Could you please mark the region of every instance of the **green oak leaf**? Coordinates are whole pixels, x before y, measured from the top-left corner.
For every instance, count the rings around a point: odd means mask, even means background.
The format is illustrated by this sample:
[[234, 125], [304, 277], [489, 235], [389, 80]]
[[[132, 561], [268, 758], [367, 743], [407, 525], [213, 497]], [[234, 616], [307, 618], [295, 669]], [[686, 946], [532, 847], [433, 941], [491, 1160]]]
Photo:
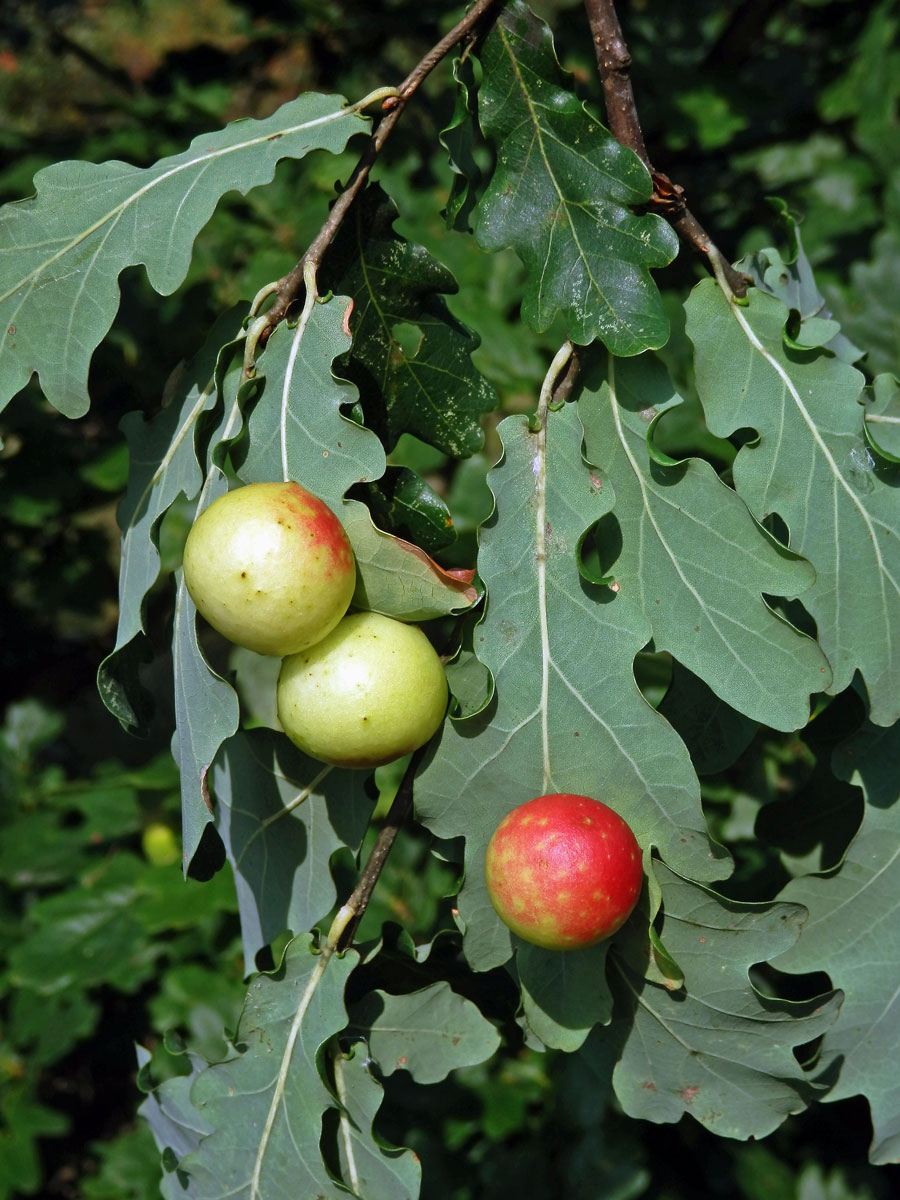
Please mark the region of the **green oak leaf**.
[[833, 764], [836, 775], [862, 788], [865, 796], [864, 820], [837, 869], [792, 880], [781, 894], [784, 899], [805, 905], [810, 912], [799, 941], [773, 961], [781, 971], [825, 971], [846, 994], [838, 1019], [825, 1036], [821, 1050], [826, 1078], [832, 1077], [829, 1068], [839, 1065], [837, 1080], [824, 1099], [827, 1103], [862, 1093], [869, 1101], [874, 1131], [870, 1157], [877, 1164], [897, 1162], [900, 1153], [900, 1086], [894, 1066], [900, 1053], [900, 997], [897, 986], [897, 921], [900, 905], [900, 725], [884, 729], [868, 724], [834, 751]]
[[259, 976], [251, 983], [233, 1040], [237, 1055], [225, 1062], [213, 1064], [196, 1077], [190, 1091], [190, 1104], [211, 1131], [178, 1165], [189, 1179], [189, 1194], [196, 1200], [220, 1200], [224, 1194], [239, 1200], [255, 1197], [316, 1197], [325, 1200], [339, 1200], [348, 1193], [331, 1175], [320, 1152], [323, 1112], [340, 1107], [323, 1079], [319, 1063], [321, 1049], [346, 1023], [343, 988], [358, 959], [354, 951], [328, 957], [315, 950], [307, 934], [291, 943], [276, 974]]
[[452, 544], [457, 537], [450, 511], [445, 502], [417, 472], [407, 467], [388, 466], [382, 479], [356, 491], [366, 503], [378, 526], [388, 532], [417, 544], [429, 553], [434, 553]]
[[368, 508], [359, 501], [347, 500], [338, 512], [355, 553], [357, 569], [357, 584], [352, 603], [355, 608], [380, 612], [400, 620], [415, 622], [464, 611], [476, 603], [480, 594], [470, 571], [454, 572], [444, 568], [417, 545], [384, 532], [375, 525]]
[[787, 260], [777, 249], [767, 248], [745, 257], [736, 266], [751, 279], [756, 287], [782, 301], [799, 319], [799, 325], [793, 329], [791, 340], [799, 347], [813, 348], [824, 345], [843, 361], [853, 364], [865, 353], [840, 332], [840, 323], [834, 320], [816, 283], [813, 270], [803, 248], [799, 226], [782, 200], [773, 199], [769, 202], [775, 207], [787, 232], [789, 247]]
[[357, 852], [374, 807], [366, 791], [367, 772], [340, 769], [311, 760], [294, 748], [285, 735], [263, 728], [238, 733], [224, 744], [212, 771], [212, 789], [216, 802], [216, 826], [234, 873], [241, 918], [241, 931], [247, 968], [253, 970], [257, 952], [283, 932], [306, 933], [331, 910], [337, 895], [330, 868], [331, 857], [344, 845]]
[[154, 290], [168, 296], [185, 280], [195, 239], [226, 191], [246, 192], [271, 181], [280, 158], [301, 158], [315, 148], [340, 152], [353, 134], [366, 131], [369, 121], [340, 97], [305, 93], [263, 120], [242, 120], [196, 138], [187, 150], [141, 169], [116, 160], [105, 163], [63, 162], [42, 169], [35, 177], [36, 196], [0, 209], [0, 408], [37, 373], [46, 398], [66, 416], [81, 416], [88, 409], [87, 376], [91, 355], [111, 326], [119, 304], [118, 276], [126, 267], [143, 264]]
[[[183, 863], [186, 872], [213, 817], [208, 774], [219, 748], [236, 731], [239, 721], [239, 700], [234, 688], [211, 667], [201, 648], [197, 628], [197, 611], [185, 584], [182, 569], [177, 571], [172, 643], [175, 725], [171, 748], [180, 773], [182, 803]], [[253, 385], [243, 381], [241, 355], [220, 358], [216, 371], [217, 390], [222, 398], [220, 417], [205, 450], [205, 477], [194, 507], [194, 519], [229, 488], [223, 460], [243, 431], [243, 406]]]
[[[595, 1024], [609, 1022], [612, 1011], [612, 997], [606, 982], [606, 963], [610, 943], [605, 941], [576, 953], [567, 952], [549, 953], [516, 938], [516, 967], [521, 987], [524, 1018], [529, 1029], [546, 1045], [569, 1052], [578, 1050]], [[646, 914], [642, 914], [646, 931]]]
[[816, 583], [802, 594], [802, 602], [816, 621], [819, 641], [833, 670], [832, 695], [844, 691], [858, 669], [867, 687], [872, 722], [888, 726], [900, 717], [900, 645], [894, 631], [900, 626], [900, 514], [896, 501], [897, 465], [876, 463], [865, 444], [860, 400], [864, 379], [861, 373], [823, 349], [797, 349], [783, 339], [789, 311], [778, 299], [751, 288], [746, 306], [730, 302], [712, 279], [698, 284], [687, 303], [687, 332], [694, 344], [697, 386], [711, 432], [724, 437], [745, 426], [757, 429], [759, 437], [741, 449], [733, 465], [734, 486], [758, 521], [776, 512], [788, 527], [791, 548], [809, 560], [816, 572]]
[[[870, 393], [866, 394], [864, 425], [867, 442], [877, 455], [890, 463], [900, 463], [900, 382], [894, 375], [882, 374], [875, 377]], [[875, 462], [868, 462], [868, 466], [875, 467]]]
[[835, 1019], [840, 995], [796, 1004], [762, 994], [752, 984], [748, 973], [754, 964], [774, 957], [796, 941], [806, 914], [801, 905], [780, 903], [745, 904], [727, 900], [674, 874], [658, 862], [652, 867], [662, 890], [665, 917], [662, 935], [684, 974], [684, 988], [673, 989], [646, 977], [648, 947], [632, 921], [612, 948], [609, 971], [617, 1006], [611, 1025], [594, 1031], [588, 1044], [596, 1043], [618, 1059], [612, 1076], [616, 1095], [629, 1116], [659, 1122], [675, 1122], [687, 1113], [718, 1135], [739, 1138], [764, 1137], [789, 1115], [803, 1110], [815, 1090], [792, 1050], [821, 1035]]
[[122, 534], [119, 579], [119, 618], [115, 647], [98, 669], [98, 690], [107, 707], [129, 730], [143, 732], [146, 722], [139, 671], [146, 631], [144, 616], [145, 599], [160, 575], [159, 530], [163, 518], [180, 494], [191, 500], [197, 497], [203, 483], [206, 447], [202, 443], [201, 419], [221, 400], [217, 381], [244, 342], [236, 340], [241, 320], [233, 309], [218, 319], [199, 353], [186, 369], [179, 372], [177, 398], [148, 422], [139, 411], [128, 414], [120, 424], [129, 442], [129, 484], [117, 514]]
[[449, 166], [454, 175], [444, 215], [448, 228], [468, 232], [470, 227], [470, 216], [478, 197], [478, 190], [482, 181], [482, 173], [473, 153], [479, 134], [477, 119], [477, 91], [480, 72], [478, 60], [474, 55], [459, 56], [453, 63], [453, 74], [456, 85], [454, 112], [448, 125], [441, 131], [440, 140], [448, 155]]
[[283, 323], [275, 329], [257, 360], [254, 378], [258, 393], [247, 422], [247, 438], [236, 450], [238, 475], [244, 483], [293, 479], [338, 511], [345, 493], [354, 484], [380, 478], [385, 468], [385, 454], [375, 435], [341, 413], [356, 402], [357, 390], [333, 374], [334, 359], [350, 350], [351, 340], [347, 323], [354, 304], [348, 297], [339, 295], [313, 305], [293, 326]]
[[147, 1122], [161, 1156], [165, 1174], [159, 1188], [166, 1200], [183, 1200], [185, 1193], [182, 1185], [187, 1178], [177, 1170], [178, 1162], [197, 1149], [202, 1138], [214, 1131], [191, 1102], [190, 1094], [194, 1081], [208, 1064], [198, 1055], [190, 1052], [186, 1056], [191, 1067], [188, 1074], [176, 1075], [155, 1087], [149, 1087], [145, 1080], [152, 1055], [140, 1044], [136, 1048], [138, 1065], [138, 1084], [147, 1094], [137, 1112]]
[[698, 458], [660, 462], [648, 444], [653, 421], [680, 402], [662, 364], [650, 354], [623, 361], [597, 354], [584, 375], [579, 411], [585, 430], [585, 456], [612, 484], [617, 499], [613, 514], [621, 548], [609, 552], [608, 570], [614, 574], [621, 592], [639, 606], [652, 627], [655, 650], [669, 652], [733, 708], [776, 729], [792, 730], [807, 724], [811, 693], [824, 690], [832, 682], [829, 664], [816, 642], [798, 631], [769, 607], [763, 594], [796, 596], [814, 584], [814, 570], [763, 530], [734, 491], [723, 484], [710, 464]]
[[341, 1173], [355, 1194], [368, 1200], [418, 1200], [422, 1170], [418, 1157], [410, 1150], [390, 1146], [373, 1130], [373, 1123], [384, 1098], [384, 1087], [372, 1074], [367, 1056], [355, 1047], [349, 1055], [334, 1054], [333, 1065], [336, 1091], [342, 1107], [338, 1144]]
[[419, 1084], [440, 1082], [454, 1069], [477, 1064], [491, 1057], [500, 1045], [500, 1037], [496, 1029], [480, 1012], [473, 1002], [453, 992], [447, 982], [441, 981], [410, 994], [392, 995], [379, 990], [371, 992], [349, 1009], [350, 1032], [366, 1037], [370, 1053], [386, 1077], [399, 1069], [406, 1070]]
[[362, 501], [342, 499], [350, 487], [383, 478], [386, 464], [384, 449], [373, 432], [343, 415], [342, 409], [354, 403], [357, 389], [332, 374], [334, 359], [348, 350], [351, 343], [347, 324], [353, 304], [346, 296], [337, 296], [315, 305], [293, 326], [279, 325], [268, 341], [254, 377], [255, 401], [247, 422], [247, 436], [236, 449], [238, 471], [243, 483], [293, 478], [329, 504], [342, 521], [355, 554], [357, 569], [356, 607], [380, 611], [398, 619], [418, 621], [465, 609], [478, 599], [478, 591], [468, 582], [447, 574], [422, 548], [379, 529]]
[[621, 146], [575, 95], [558, 65], [549, 28], [530, 12], [523, 0], [514, 0], [505, 6], [479, 52], [484, 73], [477, 106], [482, 130], [498, 156], [490, 184], [475, 210], [475, 239], [487, 251], [512, 246], [527, 268], [529, 281], [522, 308], [523, 319], [538, 332], [546, 330], [559, 312], [563, 314], [569, 338], [582, 345], [600, 337], [614, 354], [630, 355], [665, 344], [670, 326], [649, 268], [668, 265], [678, 251], [677, 235], [656, 215], [635, 215], [631, 209], [647, 202], [653, 193], [649, 173], [634, 152]]
[[[596, 475], [581, 457], [583, 430], [573, 404], [547, 416], [546, 435], [532, 430], [526, 417], [510, 417], [499, 426], [505, 455], [487, 478], [496, 500], [495, 512], [482, 529], [479, 570], [489, 593], [485, 618], [473, 631], [473, 650], [494, 676], [495, 695], [477, 714], [445, 723], [438, 747], [416, 782], [416, 814], [438, 837], [466, 836], [466, 881], [458, 901], [467, 959], [479, 971], [501, 964], [512, 955], [511, 935], [491, 907], [484, 884], [484, 853], [496, 826], [512, 808], [538, 795], [554, 792], [584, 794], [611, 804], [629, 822], [645, 852], [653, 845], [675, 866], [702, 879], [719, 878], [730, 870], [723, 852], [711, 844], [700, 808], [698, 783], [683, 743], [638, 691], [633, 674], [633, 657], [650, 639], [650, 627], [639, 610], [627, 597], [586, 581], [579, 572], [578, 549], [585, 532], [614, 505], [612, 487], [597, 487]], [[582, 987], [594, 997], [594, 1014], [603, 1012], [605, 986], [591, 955], [571, 955], [572, 990]], [[532, 998], [552, 993], [530, 969], [537, 958], [553, 973], [555, 954], [528, 950], [528, 989]]]

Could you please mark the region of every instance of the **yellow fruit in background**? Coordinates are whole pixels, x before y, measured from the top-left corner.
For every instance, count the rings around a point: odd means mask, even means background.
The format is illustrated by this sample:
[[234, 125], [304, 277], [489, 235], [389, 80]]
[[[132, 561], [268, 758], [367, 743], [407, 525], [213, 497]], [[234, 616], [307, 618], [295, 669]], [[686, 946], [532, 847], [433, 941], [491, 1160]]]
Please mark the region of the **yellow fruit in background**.
[[143, 852], [148, 861], [155, 866], [167, 866], [178, 862], [182, 856], [179, 841], [173, 830], [168, 826], [160, 822], [152, 822], [143, 829], [141, 840]]
[[229, 641], [262, 654], [284, 656], [303, 650], [328, 634], [344, 616], [355, 589], [356, 575], [352, 549], [340, 521], [325, 503], [295, 482], [250, 484], [226, 493], [202, 512], [189, 533], [184, 552], [185, 584], [201, 615]]

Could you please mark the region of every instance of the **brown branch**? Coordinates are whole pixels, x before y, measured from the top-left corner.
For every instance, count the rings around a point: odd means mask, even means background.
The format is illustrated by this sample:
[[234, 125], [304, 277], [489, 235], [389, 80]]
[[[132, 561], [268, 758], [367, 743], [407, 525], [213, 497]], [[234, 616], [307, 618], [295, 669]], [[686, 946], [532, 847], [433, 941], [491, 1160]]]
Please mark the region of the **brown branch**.
[[399, 120], [407, 103], [437, 64], [460, 42], [472, 33], [475, 27], [500, 0], [476, 0], [464, 17], [423, 57], [397, 89], [398, 94], [385, 100], [382, 106], [384, 114], [344, 188], [333, 205], [325, 222], [299, 262], [279, 281], [275, 301], [266, 313], [268, 324], [260, 339], [262, 345], [276, 325], [282, 320], [301, 293], [304, 285], [304, 272], [307, 264], [317, 269], [354, 200], [366, 183], [370, 172], [384, 144]]
[[356, 886], [344, 907], [353, 913], [341, 932], [337, 945], [339, 951], [345, 950], [351, 943], [368, 904], [394, 842], [412, 807], [414, 778], [427, 748], [427, 744], [414, 753], [407, 767], [397, 793]]
[[741, 297], [746, 294], [747, 283], [744, 276], [732, 268], [686, 205], [682, 188], [663, 174], [654, 170], [647, 153], [637, 113], [630, 76], [631, 57], [623, 37], [613, 0], [584, 0], [603, 88], [610, 130], [617, 141], [633, 150], [650, 172], [654, 190], [647, 207], [665, 218], [673, 227], [682, 241], [704, 255], [711, 270], [713, 262], [718, 259], [728, 284], [735, 296]]

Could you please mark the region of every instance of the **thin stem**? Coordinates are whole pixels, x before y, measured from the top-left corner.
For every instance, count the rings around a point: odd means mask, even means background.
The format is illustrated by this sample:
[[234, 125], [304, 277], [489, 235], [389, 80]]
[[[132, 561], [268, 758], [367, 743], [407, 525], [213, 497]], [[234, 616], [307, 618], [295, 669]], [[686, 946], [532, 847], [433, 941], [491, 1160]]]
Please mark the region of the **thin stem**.
[[374, 90], [362, 99], [353, 103], [350, 108], [354, 110], [360, 111], [374, 104], [381, 102], [383, 103], [393, 99], [399, 95], [399, 89], [392, 86], [386, 86]]
[[547, 412], [553, 407], [558, 406], [554, 404], [558, 382], [566, 369], [573, 352], [573, 344], [568, 338], [556, 353], [545, 376], [540, 392], [538, 410], [538, 420], [543, 424], [546, 419]]
[[339, 913], [328, 935], [328, 941], [341, 951], [348, 947], [362, 918], [398, 833], [411, 811], [415, 776], [427, 749], [427, 745], [414, 753], [407, 767], [395, 798], [387, 815], [355, 889]]
[[623, 36], [613, 0], [583, 0], [590, 26], [603, 90], [610, 130], [617, 141], [633, 150], [650, 172], [654, 190], [648, 206], [671, 224], [683, 242], [704, 255], [712, 270], [717, 258], [730, 291], [736, 297], [741, 298], [746, 295], [747, 284], [745, 277], [729, 264], [685, 203], [683, 189], [663, 174], [654, 170], [646, 149], [635, 104], [630, 74], [632, 60]]
[[310, 244], [301, 260], [277, 283], [277, 298], [268, 311], [268, 334], [283, 319], [301, 292], [305, 266], [310, 263], [317, 270], [326, 251], [333, 240], [355, 198], [366, 184], [371, 170], [381, 150], [400, 118], [408, 101], [437, 64], [460, 42], [469, 35], [486, 14], [502, 0], [477, 0], [464, 17], [422, 58], [398, 88], [379, 89], [359, 104], [365, 104], [383, 94], [382, 108], [384, 113], [342, 192], [337, 198], [319, 232]]
[[278, 281], [273, 281], [264, 285], [256, 294], [250, 306], [249, 316], [253, 317], [257, 315], [260, 309], [269, 296], [277, 292], [278, 286]]
[[265, 315], [254, 319], [247, 330], [244, 349], [242, 373], [242, 378], [246, 379], [253, 375], [255, 367], [256, 350], [261, 336], [269, 325]]

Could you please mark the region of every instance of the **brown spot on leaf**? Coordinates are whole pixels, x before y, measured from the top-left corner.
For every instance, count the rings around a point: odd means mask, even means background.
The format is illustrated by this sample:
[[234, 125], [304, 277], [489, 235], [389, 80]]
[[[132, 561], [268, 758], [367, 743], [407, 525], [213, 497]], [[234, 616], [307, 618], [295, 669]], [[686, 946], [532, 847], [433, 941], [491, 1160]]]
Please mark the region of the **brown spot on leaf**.
[[444, 585], [459, 593], [466, 604], [474, 604], [478, 597], [477, 589], [471, 584], [475, 574], [474, 570], [459, 568], [445, 569], [436, 562], [421, 548], [401, 538], [394, 538], [395, 545], [422, 561]]
[[209, 787], [208, 778], [209, 766], [202, 768], [200, 779], [200, 785], [201, 797], [204, 803], [211, 814], [214, 814], [214, 808]]

